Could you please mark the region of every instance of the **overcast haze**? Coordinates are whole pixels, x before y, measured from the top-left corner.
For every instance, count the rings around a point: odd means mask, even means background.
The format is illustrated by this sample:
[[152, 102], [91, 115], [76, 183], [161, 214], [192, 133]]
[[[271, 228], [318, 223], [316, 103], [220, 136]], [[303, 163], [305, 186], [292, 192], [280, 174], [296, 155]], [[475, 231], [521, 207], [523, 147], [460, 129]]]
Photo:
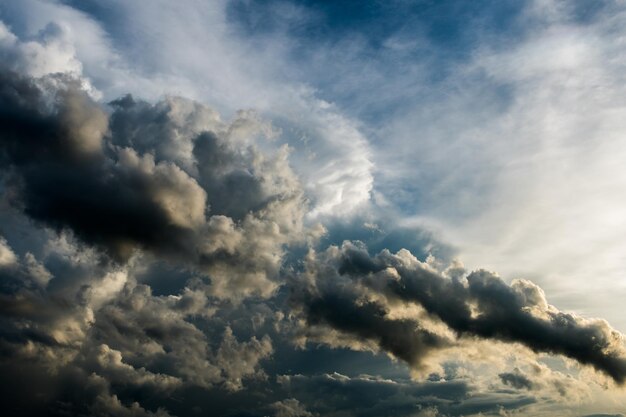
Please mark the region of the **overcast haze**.
[[205, 0], [0, 0], [0, 414], [8, 416], [245, 416], [302, 417], [413, 416], [623, 416], [626, 411], [626, 316], [622, 310], [626, 291], [626, 3], [617, 0], [413, 1]]

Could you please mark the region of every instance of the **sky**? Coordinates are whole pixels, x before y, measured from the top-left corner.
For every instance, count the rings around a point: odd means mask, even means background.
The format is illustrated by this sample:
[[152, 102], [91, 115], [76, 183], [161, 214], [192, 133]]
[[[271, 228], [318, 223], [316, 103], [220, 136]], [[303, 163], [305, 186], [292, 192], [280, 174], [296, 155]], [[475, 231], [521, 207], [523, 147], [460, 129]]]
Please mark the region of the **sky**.
[[0, 399], [5, 416], [270, 417], [624, 416], [626, 409], [626, 318], [622, 307], [626, 289], [626, 4], [620, 0], [388, 0], [340, 1], [286, 0], [0, 0]]

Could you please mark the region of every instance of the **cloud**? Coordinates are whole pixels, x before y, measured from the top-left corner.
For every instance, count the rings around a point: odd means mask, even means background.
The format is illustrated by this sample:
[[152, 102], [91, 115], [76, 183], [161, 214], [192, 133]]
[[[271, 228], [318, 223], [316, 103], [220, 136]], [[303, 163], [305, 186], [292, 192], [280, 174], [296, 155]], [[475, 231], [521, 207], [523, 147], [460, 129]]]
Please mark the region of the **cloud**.
[[[41, 250], [52, 272], [29, 251], [20, 257], [3, 238], [0, 243], [3, 306], [0, 337], [4, 360], [34, 360], [33, 366], [52, 370], [51, 379], [62, 378], [67, 371], [77, 374], [78, 386], [94, 379], [98, 392], [83, 399], [90, 413], [109, 415], [153, 415], [136, 403], [119, 400], [119, 392], [173, 392], [188, 384], [208, 388], [219, 385], [230, 391], [242, 390], [245, 380], [266, 378], [259, 364], [274, 351], [269, 336], [239, 342], [228, 325], [216, 346], [190, 319], [209, 319], [215, 310], [208, 297], [240, 301], [251, 296], [270, 297], [278, 287], [285, 245], [303, 243], [318, 232], [308, 233], [303, 220], [305, 201], [298, 181], [287, 164], [288, 150], [260, 151], [250, 137], [271, 134], [270, 126], [251, 113], [242, 113], [231, 124], [222, 122], [213, 110], [188, 100], [171, 98], [153, 106], [126, 97], [114, 103], [111, 115], [88, 95], [79, 81], [67, 74], [34, 78], [3, 70], [0, 94], [0, 118], [3, 127], [0, 155], [3, 165], [3, 203], [16, 217], [25, 216], [36, 223], [27, 226], [52, 230]], [[153, 297], [150, 286], [137, 284], [134, 277], [155, 256], [198, 275], [194, 289], [184, 288], [177, 294]], [[150, 122], [158, 124], [154, 128], [170, 136], [151, 137]], [[242, 195], [229, 195], [229, 187], [241, 188]]]
[[591, 415], [587, 415], [582, 417], [623, 417], [623, 414], [593, 414]]
[[67, 28], [55, 23], [51, 23], [41, 30], [34, 39], [24, 42], [17, 38], [3, 22], [0, 22], [0, 53], [5, 63], [11, 70], [22, 72], [34, 77], [39, 77], [50, 74], [59, 73], [72, 73], [76, 75], [82, 75], [82, 64], [76, 57], [74, 46], [68, 38]]
[[[529, 276], [550, 293], [556, 306], [606, 318], [624, 332], [623, 316], [617, 306], [624, 293], [621, 279], [624, 268], [623, 225], [619, 217], [626, 203], [619, 191], [626, 183], [626, 178], [618, 167], [624, 156], [624, 57], [623, 50], [624, 7], [620, 2], [542, 1], [517, 2], [504, 16], [486, 2], [472, 6], [478, 8], [461, 24], [450, 23], [463, 40], [439, 49], [437, 36], [425, 36], [411, 25], [398, 28], [389, 38], [403, 40], [409, 46], [395, 57], [402, 72], [389, 69], [391, 56], [383, 49], [367, 66], [377, 77], [367, 83], [368, 89], [351, 88], [371, 110], [387, 90], [395, 94], [380, 120], [374, 121], [373, 160], [377, 172], [374, 190], [400, 209], [406, 223], [431, 229], [439, 239], [454, 243], [466, 265], [498, 271], [504, 276]], [[451, 7], [457, 2], [443, 2], [436, 11]], [[506, 23], [494, 28], [487, 23], [493, 19]], [[589, 299], [614, 300], [596, 304]], [[369, 93], [377, 86], [376, 94]]]
[[[420, 365], [421, 360], [426, 356], [429, 350], [446, 347], [449, 343], [446, 338], [418, 326], [414, 321], [402, 319], [396, 320], [387, 317], [387, 311], [384, 306], [378, 303], [364, 301], [360, 302], [353, 294], [344, 295], [337, 291], [317, 296], [313, 295], [310, 299], [305, 300], [305, 313], [307, 326], [314, 328], [321, 325], [327, 325], [342, 332], [354, 335], [357, 339], [373, 341], [381, 350], [386, 351], [416, 367]], [[332, 344], [338, 346], [342, 345], [341, 338]]]
[[249, 342], [239, 343], [234, 337], [231, 329], [227, 326], [224, 337], [217, 354], [217, 362], [222, 369], [226, 379], [226, 387], [230, 390], [242, 389], [242, 378], [263, 378], [267, 376], [257, 369], [260, 360], [269, 357], [273, 352], [271, 340], [266, 336], [260, 341], [253, 337]]
[[148, 410], [143, 407], [137, 402], [132, 402], [128, 405], [124, 404], [117, 395], [111, 393], [111, 387], [108, 381], [94, 373], [88, 376], [84, 375], [79, 371], [74, 371], [62, 379], [64, 385], [63, 390], [74, 391], [66, 394], [65, 401], [57, 401], [52, 405], [41, 411], [47, 415], [57, 416], [72, 415], [120, 416], [129, 417], [168, 417], [172, 416], [165, 409], [159, 408], [154, 411]]
[[[252, 46], [231, 31], [229, 9], [226, 4], [213, 5], [194, 3], [175, 9], [165, 2], [156, 7], [117, 1], [107, 5], [69, 1], [58, 3], [30, 0], [19, 4], [0, 4], [4, 16], [23, 23], [28, 30], [19, 27], [15, 30], [19, 38], [28, 38], [51, 22], [67, 26], [67, 40], [75, 50], [75, 57], [83, 65], [83, 78], [88, 78], [108, 101], [128, 93], [155, 101], [165, 94], [186, 97], [212, 104], [223, 114], [232, 114], [244, 107], [252, 107], [265, 117], [271, 118], [284, 131], [281, 139], [298, 151], [293, 160], [311, 200], [311, 217], [348, 215], [368, 202], [373, 182], [373, 167], [367, 138], [356, 121], [344, 114], [340, 108], [318, 97], [316, 89], [303, 80], [285, 75], [284, 61], [288, 60], [288, 40], [281, 35], [269, 42]], [[161, 29], [165, 26], [170, 29], [165, 32]]]
[[420, 415], [429, 416], [446, 415], [455, 416], [494, 412], [503, 409], [518, 409], [533, 403], [533, 397], [506, 394], [500, 395], [485, 396], [473, 391], [473, 387], [465, 381], [445, 381], [420, 383], [389, 380], [367, 375], [351, 377], [337, 373], [308, 376], [300, 375], [282, 375], [278, 377], [279, 383], [300, 402], [307, 405], [307, 409], [325, 415], [339, 412], [349, 416], [374, 416], [389, 413], [396, 415]]
[[[153, 296], [150, 287], [134, 283], [134, 266], [128, 265], [122, 270], [114, 264], [97, 267], [102, 259], [90, 259], [84, 255], [78, 258], [64, 247], [43, 260], [56, 272], [65, 274], [49, 277], [49, 285], [31, 284], [41, 273], [42, 264], [27, 257], [21, 259], [16, 256], [6, 270], [2, 268], [2, 308], [0, 312], [0, 367], [6, 375], [21, 375], [27, 385], [30, 378], [41, 378], [35, 399], [20, 398], [26, 387], [20, 383], [2, 390], [3, 395], [13, 396], [11, 403], [17, 412], [26, 415], [62, 415], [61, 403], [66, 403], [70, 415], [86, 412], [98, 415], [151, 414], [136, 402], [137, 398], [171, 395], [187, 387], [222, 388], [228, 392], [242, 390], [249, 381], [263, 381], [267, 378], [260, 363], [270, 358], [274, 351], [271, 339], [266, 335], [241, 340], [228, 325], [221, 334], [208, 334], [201, 330], [201, 325], [216, 329], [224, 326], [220, 320], [211, 321], [216, 309], [203, 290], [186, 288], [176, 295]], [[67, 280], [73, 278], [74, 282], [56, 283], [56, 279]], [[159, 404], [154, 413], [165, 415]], [[80, 275], [86, 266], [90, 276]], [[12, 251], [8, 244], [3, 243], [5, 251]], [[32, 262], [37, 262], [37, 268], [32, 268]], [[15, 366], [23, 366], [20, 372]], [[98, 278], [95, 273], [105, 274]]]
[[[404, 249], [394, 254], [385, 250], [374, 256], [369, 255], [366, 248], [350, 242], [346, 242], [340, 247], [331, 247], [318, 256], [311, 255], [310, 265], [302, 280], [303, 289], [294, 295], [296, 302], [301, 303], [307, 320], [315, 324], [321, 315], [330, 327], [352, 335], [358, 339], [377, 339], [380, 348], [414, 365], [419, 364], [412, 356], [396, 349], [395, 343], [388, 341], [393, 337], [403, 338], [409, 335], [415, 346], [404, 340], [400, 345], [417, 358], [424, 358], [422, 323], [415, 319], [402, 321], [400, 327], [390, 319], [389, 306], [398, 303], [415, 304], [443, 323], [459, 337], [477, 337], [524, 344], [534, 351], [563, 355], [595, 368], [622, 384], [626, 379], [626, 352], [622, 335], [610, 327], [606, 321], [586, 319], [560, 311], [547, 303], [543, 291], [529, 281], [516, 280], [509, 285], [492, 273], [482, 270], [451, 278], [418, 260]], [[431, 343], [442, 339], [446, 333], [428, 333], [426, 347], [442, 348], [451, 343]], [[346, 293], [346, 287], [349, 295], [340, 302], [335, 302], [339, 294]], [[320, 304], [324, 306], [328, 304], [335, 308], [321, 309]], [[337, 313], [344, 310], [350, 311], [351, 315]]]
[[314, 415], [309, 412], [302, 406], [298, 400], [292, 398], [273, 403], [271, 406], [275, 413], [275, 417], [311, 417]]
[[518, 389], [523, 389], [532, 390], [532, 382], [524, 375], [517, 370], [514, 372], [509, 372], [498, 374], [503, 383], [511, 386]]
[[[489, 190], [499, 189], [502, 207], [524, 209], [524, 184], [500, 157], [514, 151], [524, 155], [528, 126], [552, 126], [540, 98], [559, 92], [543, 88], [582, 66], [586, 75], [598, 75], [586, 66], [599, 58], [593, 46], [602, 40], [570, 29], [580, 21], [561, 22], [563, 10], [547, 1], [548, 21], [567, 26], [527, 35], [524, 42], [501, 49], [490, 43], [467, 54], [433, 35], [430, 43], [406, 28], [366, 36], [371, 27], [336, 41], [298, 38], [303, 27], [325, 27], [327, 10], [283, 3], [270, 7], [284, 19], [276, 33], [238, 33], [231, 6], [190, 2], [181, 7], [158, 3], [25, 1], [0, 3], [4, 23], [0, 28], [0, 55], [5, 63], [0, 78], [0, 359], [1, 391], [10, 413], [24, 415], [85, 415], [184, 416], [210, 412], [222, 415], [322, 416], [395, 414], [416, 416], [545, 413], [577, 407], [577, 413], [622, 410], [619, 388], [594, 374], [593, 368], [623, 383], [626, 371], [623, 337], [603, 320], [587, 319], [549, 306], [542, 289], [525, 279], [508, 283], [489, 271], [468, 272], [452, 257], [459, 252], [418, 223], [454, 219], [465, 209], [488, 220], [491, 213], [518, 213], [494, 207]], [[421, 22], [457, 6], [445, 5], [425, 8]], [[524, 132], [509, 141], [490, 140], [512, 130]], [[404, 216], [425, 210], [438, 215], [407, 220]], [[405, 19], [406, 5], [396, 4], [397, 19]], [[470, 236], [463, 222], [450, 224], [460, 229], [458, 236]], [[529, 18], [525, 11], [497, 22]], [[333, 246], [347, 238], [367, 241]], [[435, 55], [455, 55], [441, 64]], [[574, 91], [582, 80], [572, 76]], [[470, 106], [470, 116], [456, 117]], [[257, 109], [235, 111], [243, 105]]]
[[88, 369], [92, 369], [99, 375], [105, 377], [110, 383], [119, 384], [141, 386], [148, 386], [158, 391], [168, 392], [180, 387], [182, 381], [178, 378], [167, 375], [151, 373], [144, 368], [137, 369], [123, 362], [123, 357], [121, 352], [110, 348], [107, 344], [102, 344], [94, 349], [92, 360], [93, 364], [87, 365]]
[[[159, 370], [160, 373], [173, 376], [184, 382], [203, 387], [209, 387], [222, 383], [230, 390], [242, 389], [242, 378], [263, 377], [263, 372], [258, 369], [260, 360], [267, 358], [273, 353], [271, 341], [267, 336], [258, 341], [254, 336], [248, 342], [238, 342], [231, 329], [227, 327], [216, 350], [211, 349], [211, 342], [201, 330], [189, 321], [189, 317], [211, 314], [205, 294], [196, 294], [187, 288], [180, 296], [157, 297], [152, 295], [149, 287], [142, 285], [127, 289], [116, 300], [99, 310], [92, 330], [94, 339], [106, 341], [111, 348], [119, 352], [136, 366]], [[102, 350], [96, 346], [96, 351]]]
[[[103, 109], [86, 95], [72, 79], [59, 77], [36, 80], [4, 72], [0, 102], [0, 110], [4, 128], [2, 155], [8, 187], [13, 205], [21, 207], [31, 218], [58, 230], [70, 230], [84, 242], [101, 247], [117, 260], [127, 260], [137, 250], [145, 250], [172, 260], [180, 259], [211, 275], [214, 295], [224, 297], [258, 294], [268, 296], [277, 287], [276, 280], [284, 245], [305, 241], [307, 234], [303, 221], [305, 203], [299, 183], [287, 163], [288, 149], [284, 148], [267, 157], [248, 138], [266, 132], [270, 128], [254, 116], [243, 113], [229, 125], [222, 122], [214, 111], [194, 102], [173, 98], [153, 106], [127, 98], [115, 102], [111, 121]], [[240, 194], [229, 193], [230, 189], [238, 189]]]

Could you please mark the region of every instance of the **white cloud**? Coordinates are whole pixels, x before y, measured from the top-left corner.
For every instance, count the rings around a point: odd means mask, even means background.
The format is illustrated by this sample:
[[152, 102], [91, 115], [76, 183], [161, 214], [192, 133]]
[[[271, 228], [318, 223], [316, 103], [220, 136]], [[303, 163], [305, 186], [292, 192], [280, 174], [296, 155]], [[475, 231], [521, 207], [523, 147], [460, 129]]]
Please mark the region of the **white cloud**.
[[[625, 222], [622, 214], [626, 209], [626, 174], [622, 166], [626, 156], [626, 106], [624, 36], [625, 10], [616, 3], [589, 22], [576, 22], [566, 2], [539, 2], [523, 16], [535, 28], [505, 47], [487, 38], [467, 62], [452, 69], [451, 76], [438, 86], [441, 92], [430, 102], [416, 104], [407, 115], [390, 121], [382, 130], [384, 136], [392, 138], [376, 151], [381, 180], [378, 187], [385, 195], [414, 208], [414, 214], [405, 222], [434, 229], [446, 240], [459, 247], [459, 256], [470, 268], [483, 267], [498, 271], [509, 279], [521, 275], [531, 277], [543, 286], [559, 306], [606, 317], [620, 329], [626, 329], [622, 313], [613, 307], [626, 291], [623, 272], [626, 268]], [[592, 300], [608, 298], [611, 302], [596, 303]]]

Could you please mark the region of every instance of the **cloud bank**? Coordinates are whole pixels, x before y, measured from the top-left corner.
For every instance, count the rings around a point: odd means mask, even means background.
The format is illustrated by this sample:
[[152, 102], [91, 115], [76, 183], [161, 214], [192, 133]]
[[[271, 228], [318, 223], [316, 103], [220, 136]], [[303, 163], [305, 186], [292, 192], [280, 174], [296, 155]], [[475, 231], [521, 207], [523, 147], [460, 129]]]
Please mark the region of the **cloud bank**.
[[548, 304], [542, 289], [527, 280], [515, 280], [509, 285], [496, 275], [481, 269], [467, 274], [459, 267], [438, 271], [426, 263], [421, 262], [405, 249], [393, 254], [386, 250], [372, 257], [364, 246], [345, 241], [341, 248], [331, 247], [318, 257], [308, 260], [306, 287], [296, 295], [296, 302], [301, 303], [309, 324], [323, 323], [362, 339], [372, 339], [385, 351], [416, 366], [426, 357], [429, 349], [442, 348], [451, 343], [445, 337], [422, 327], [418, 319], [392, 319], [390, 312], [395, 305], [403, 304], [402, 309], [416, 305], [454, 331], [457, 337], [478, 337], [520, 343], [537, 352], [560, 354], [592, 366], [608, 375], [621, 385], [626, 380], [626, 354], [623, 335], [613, 329], [603, 320], [588, 320], [563, 312]]

